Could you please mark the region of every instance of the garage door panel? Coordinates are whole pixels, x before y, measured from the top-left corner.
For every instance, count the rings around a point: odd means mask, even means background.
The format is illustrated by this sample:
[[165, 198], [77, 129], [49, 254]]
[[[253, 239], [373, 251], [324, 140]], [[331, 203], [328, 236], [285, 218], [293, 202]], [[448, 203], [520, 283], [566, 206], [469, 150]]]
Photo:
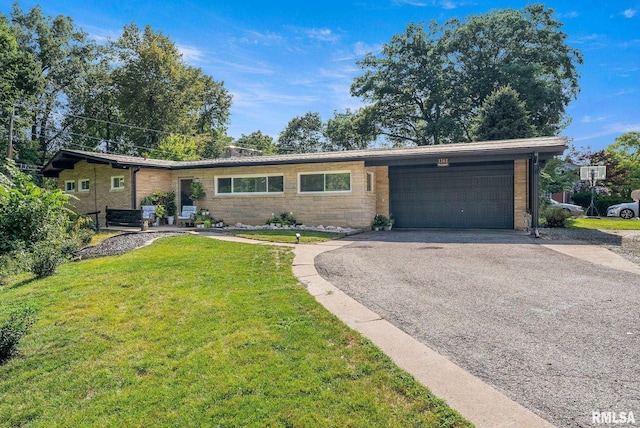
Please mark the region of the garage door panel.
[[468, 167], [431, 168], [425, 167], [393, 167], [389, 169], [390, 191], [390, 207], [398, 227], [468, 228], [513, 228], [513, 162], [508, 163]]

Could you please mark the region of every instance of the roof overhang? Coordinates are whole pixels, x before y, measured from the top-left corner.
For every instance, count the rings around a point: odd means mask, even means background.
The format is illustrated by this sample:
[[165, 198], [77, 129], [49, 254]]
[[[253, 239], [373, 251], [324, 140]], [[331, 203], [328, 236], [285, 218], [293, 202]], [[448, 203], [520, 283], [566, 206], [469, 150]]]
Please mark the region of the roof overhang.
[[458, 163], [478, 163], [510, 160], [537, 155], [539, 160], [544, 161], [563, 154], [567, 147], [567, 137], [545, 137], [539, 138], [494, 141], [399, 148], [390, 148], [314, 153], [244, 157], [190, 161], [171, 161], [64, 149], [59, 151], [43, 169], [43, 175], [50, 177], [58, 177], [60, 172], [66, 169], [72, 169], [77, 162], [84, 160], [90, 163], [109, 164], [115, 168], [128, 168], [137, 167], [144, 168], [177, 170], [248, 166], [303, 164], [363, 161], [367, 166], [435, 164], [443, 160]]

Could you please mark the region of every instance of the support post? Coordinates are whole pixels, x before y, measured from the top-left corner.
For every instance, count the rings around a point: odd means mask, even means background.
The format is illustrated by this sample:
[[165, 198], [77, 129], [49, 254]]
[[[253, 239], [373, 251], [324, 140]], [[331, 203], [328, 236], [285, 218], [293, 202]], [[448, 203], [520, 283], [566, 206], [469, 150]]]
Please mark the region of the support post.
[[529, 202], [531, 213], [531, 226], [535, 237], [539, 239], [539, 194], [538, 184], [539, 172], [539, 155], [537, 151], [531, 154], [529, 162]]

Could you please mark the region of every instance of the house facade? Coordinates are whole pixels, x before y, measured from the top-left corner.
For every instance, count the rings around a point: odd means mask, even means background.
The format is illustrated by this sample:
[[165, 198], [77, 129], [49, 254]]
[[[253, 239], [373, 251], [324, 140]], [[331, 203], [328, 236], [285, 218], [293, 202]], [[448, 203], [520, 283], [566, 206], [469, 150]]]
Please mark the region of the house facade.
[[328, 225], [368, 229], [375, 214], [392, 215], [398, 228], [473, 228], [526, 229], [537, 206], [537, 173], [545, 161], [563, 153], [568, 144], [565, 137], [540, 138], [401, 148], [264, 156], [242, 156], [208, 160], [179, 162], [63, 149], [42, 169], [45, 176], [57, 178], [62, 189], [73, 196], [73, 209], [79, 213], [101, 211], [100, 223], [104, 224], [105, 207], [125, 209], [140, 208], [140, 200], [156, 191], [175, 191], [178, 208], [194, 204], [190, 197], [190, 186], [193, 181], [201, 182], [207, 196], [195, 205], [208, 209], [215, 218], [221, 218], [227, 223], [263, 224], [273, 214], [292, 212], [299, 222], [311, 226]]

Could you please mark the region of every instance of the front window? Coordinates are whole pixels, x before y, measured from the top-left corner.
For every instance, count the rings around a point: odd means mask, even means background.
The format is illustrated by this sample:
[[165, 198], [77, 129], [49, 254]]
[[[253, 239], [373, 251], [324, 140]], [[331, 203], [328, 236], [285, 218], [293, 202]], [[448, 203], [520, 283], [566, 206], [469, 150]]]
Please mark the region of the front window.
[[324, 173], [304, 174], [300, 174], [299, 179], [299, 186], [300, 192], [347, 192], [351, 191], [351, 174], [348, 172], [337, 172], [335, 173]]
[[125, 188], [124, 177], [125, 176], [113, 176], [115, 177], [111, 177], [111, 190], [121, 190]]
[[366, 182], [366, 188], [367, 192], [373, 192], [374, 190], [374, 173], [372, 172], [367, 172], [366, 177], [367, 181]]
[[284, 193], [284, 178], [281, 174], [277, 176], [252, 176], [230, 177], [217, 177], [217, 194], [249, 194], [256, 193], [260, 194], [279, 193]]
[[88, 192], [90, 189], [90, 180], [88, 179], [83, 179], [78, 181], [78, 187], [80, 192]]
[[70, 193], [75, 192], [75, 181], [65, 181], [64, 184], [64, 191]]

